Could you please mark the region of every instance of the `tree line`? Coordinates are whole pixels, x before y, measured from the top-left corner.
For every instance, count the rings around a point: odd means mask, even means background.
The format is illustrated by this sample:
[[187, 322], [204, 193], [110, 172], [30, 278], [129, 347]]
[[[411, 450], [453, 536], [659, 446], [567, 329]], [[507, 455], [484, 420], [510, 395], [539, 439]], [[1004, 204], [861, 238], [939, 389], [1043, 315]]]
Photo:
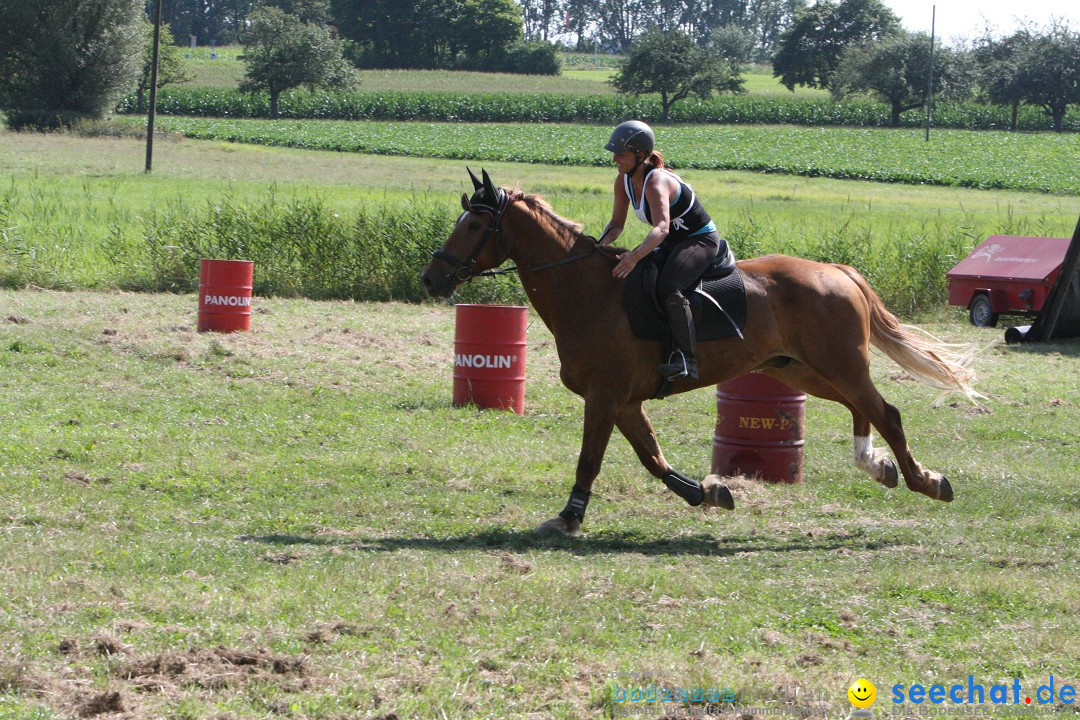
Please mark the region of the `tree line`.
[[[578, 34], [578, 44], [624, 49], [624, 60], [611, 82], [620, 93], [659, 95], [665, 119], [673, 104], [688, 97], [743, 92], [742, 67], [769, 47], [774, 75], [789, 89], [804, 86], [830, 90], [835, 99], [868, 95], [890, 105], [894, 126], [903, 112], [922, 107], [929, 97], [979, 101], [1012, 107], [1014, 128], [1017, 109], [1025, 103], [1042, 109], [1060, 131], [1069, 105], [1080, 103], [1080, 35], [1059, 22], [1044, 28], [1026, 27], [1002, 38], [988, 34], [962, 48], [932, 47], [928, 35], [903, 31], [897, 17], [879, 0], [820, 0], [810, 7], [797, 0], [633, 0], [520, 0], [405, 0], [162, 0], [163, 12], [180, 46], [189, 32], [231, 33], [243, 43], [247, 71], [241, 90], [268, 92], [273, 116], [282, 92], [296, 87], [345, 88], [352, 84], [356, 67], [437, 67], [491, 71], [559, 72], [554, 43], [560, 13], [562, 28]], [[141, 98], [149, 83], [147, 0], [54, 0], [38, 5], [15, 0], [0, 0], [0, 104], [9, 125], [44, 127], [70, 124], [73, 118], [103, 116], [122, 94], [137, 87]], [[166, 46], [158, 86], [184, 79], [177, 45]], [[771, 17], [768, 31], [753, 19]]]

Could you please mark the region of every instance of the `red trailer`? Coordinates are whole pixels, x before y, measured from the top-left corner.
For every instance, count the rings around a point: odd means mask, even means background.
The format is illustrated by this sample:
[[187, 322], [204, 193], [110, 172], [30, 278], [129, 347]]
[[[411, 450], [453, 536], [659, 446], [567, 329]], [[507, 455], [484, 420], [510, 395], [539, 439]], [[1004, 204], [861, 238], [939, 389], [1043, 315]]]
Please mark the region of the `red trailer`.
[[947, 273], [949, 304], [968, 308], [972, 325], [993, 327], [1001, 314], [1035, 317], [1041, 309], [1058, 275], [1070, 243], [1068, 238], [991, 236]]

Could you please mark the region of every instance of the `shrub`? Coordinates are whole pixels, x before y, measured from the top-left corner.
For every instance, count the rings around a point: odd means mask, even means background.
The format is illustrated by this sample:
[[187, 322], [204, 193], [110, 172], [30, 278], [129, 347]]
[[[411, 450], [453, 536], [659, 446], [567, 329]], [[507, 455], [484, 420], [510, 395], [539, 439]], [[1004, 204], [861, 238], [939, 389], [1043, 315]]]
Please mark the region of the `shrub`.
[[508, 73], [544, 75], [558, 75], [561, 71], [562, 63], [555, 45], [540, 41], [518, 43], [509, 48], [501, 70]]
[[[147, 217], [140, 237], [133, 238], [116, 229], [105, 250], [119, 271], [121, 287], [134, 290], [189, 292], [197, 290], [200, 258], [253, 260], [256, 268], [253, 290], [257, 295], [374, 301], [416, 301], [427, 297], [419, 282], [419, 274], [430, 259], [430, 251], [440, 247], [448, 236], [456, 216], [445, 207], [424, 206], [411, 202], [367, 207], [351, 217], [342, 217], [317, 199], [280, 200], [271, 193], [258, 203], [246, 203], [226, 196], [197, 211], [185, 207], [163, 210]], [[476, 301], [522, 302], [523, 294], [515, 278], [499, 278], [499, 282], [481, 283], [462, 295]]]

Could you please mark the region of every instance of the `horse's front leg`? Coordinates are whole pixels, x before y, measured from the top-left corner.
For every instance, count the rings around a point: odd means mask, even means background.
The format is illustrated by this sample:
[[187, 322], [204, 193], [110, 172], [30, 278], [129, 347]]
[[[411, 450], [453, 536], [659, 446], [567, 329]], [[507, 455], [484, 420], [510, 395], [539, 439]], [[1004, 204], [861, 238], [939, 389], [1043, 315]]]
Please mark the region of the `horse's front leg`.
[[729, 510], [734, 509], [734, 501], [727, 487], [714, 478], [701, 483], [674, 470], [666, 461], [659, 446], [655, 431], [640, 402], [629, 404], [622, 408], [616, 419], [616, 425], [633, 447], [642, 465], [654, 476], [662, 480], [666, 486], [692, 506], [721, 507]]
[[608, 398], [586, 396], [584, 416], [584, 430], [582, 446], [577, 465], [575, 481], [568, 503], [558, 516], [543, 523], [537, 528], [537, 532], [571, 535], [578, 534], [589, 500], [593, 483], [599, 473], [604, 455], [613, 429], [618, 411], [618, 403]]

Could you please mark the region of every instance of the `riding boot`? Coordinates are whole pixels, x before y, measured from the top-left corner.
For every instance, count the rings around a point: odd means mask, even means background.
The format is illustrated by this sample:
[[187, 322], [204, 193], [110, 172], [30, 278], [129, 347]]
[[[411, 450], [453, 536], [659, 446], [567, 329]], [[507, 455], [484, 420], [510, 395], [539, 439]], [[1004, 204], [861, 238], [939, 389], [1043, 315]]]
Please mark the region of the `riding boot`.
[[695, 381], [699, 379], [696, 360], [696, 338], [692, 315], [689, 303], [681, 293], [675, 292], [665, 300], [664, 307], [674, 342], [675, 348], [669, 357], [668, 362], [659, 366], [658, 371], [670, 380], [686, 378]]

